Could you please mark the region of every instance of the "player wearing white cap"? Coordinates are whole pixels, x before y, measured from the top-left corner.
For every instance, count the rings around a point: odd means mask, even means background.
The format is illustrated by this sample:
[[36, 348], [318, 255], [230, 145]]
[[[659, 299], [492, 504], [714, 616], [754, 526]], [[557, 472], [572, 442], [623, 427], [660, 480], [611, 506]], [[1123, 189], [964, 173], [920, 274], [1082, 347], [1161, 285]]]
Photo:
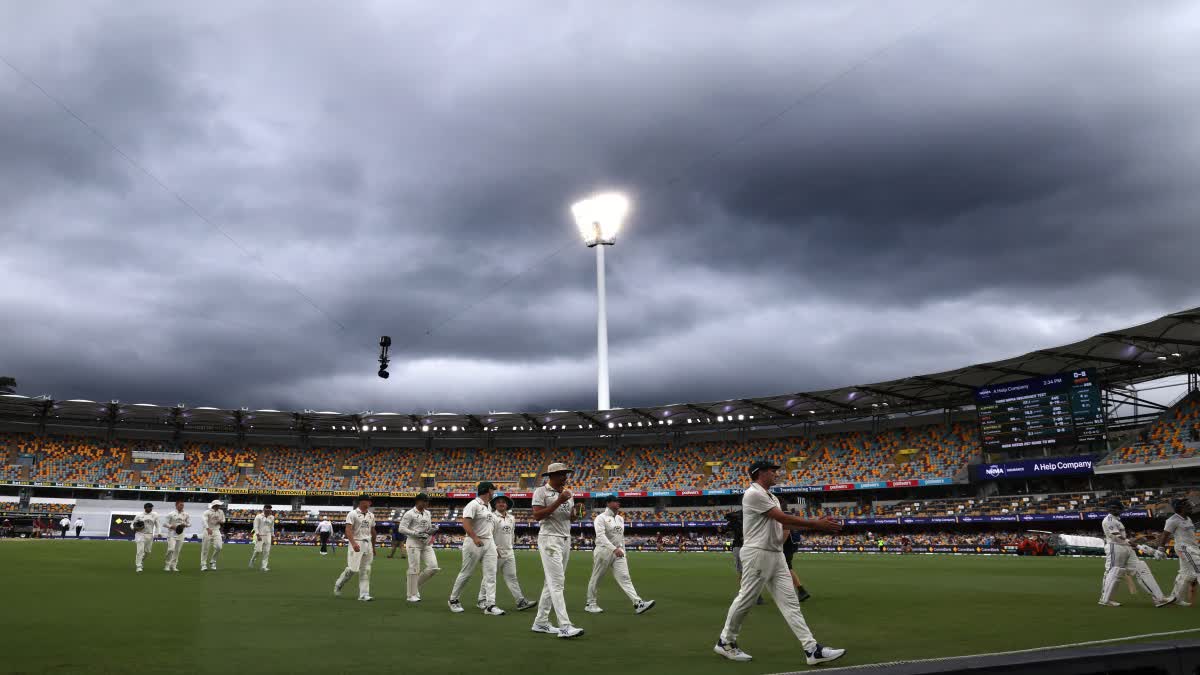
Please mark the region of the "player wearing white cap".
[[1178, 498], [1172, 501], [1173, 514], [1166, 521], [1163, 532], [1159, 536], [1158, 545], [1160, 549], [1166, 546], [1168, 538], [1173, 537], [1175, 551], [1179, 561], [1179, 572], [1175, 581], [1173, 596], [1179, 606], [1189, 606], [1193, 604], [1185, 599], [1192, 593], [1200, 573], [1200, 549], [1197, 545], [1194, 523], [1191, 518], [1192, 504], [1188, 498]]
[[753, 482], [744, 493], [742, 502], [743, 524], [743, 546], [741, 552], [742, 573], [740, 590], [728, 612], [726, 622], [714, 650], [717, 654], [734, 661], [749, 661], [753, 658], [738, 647], [737, 640], [745, 618], [764, 589], [769, 590], [792, 632], [802, 642], [808, 666], [828, 662], [841, 657], [846, 650], [826, 647], [817, 642], [806, 624], [783, 551], [783, 543], [788, 534], [785, 530], [810, 529], [834, 533], [841, 529], [840, 523], [827, 518], [812, 520], [784, 513], [778, 499], [769, 490], [776, 484], [779, 465], [761, 459], [750, 466], [749, 474]]
[[213, 500], [210, 504], [210, 508], [202, 513], [202, 524], [203, 528], [201, 550], [201, 571], [217, 569], [217, 560], [223, 545], [223, 537], [221, 529], [225, 522], [225, 515], [221, 508], [225, 505], [219, 500]]
[[164, 571], [178, 572], [178, 562], [185, 536], [184, 532], [190, 525], [190, 516], [184, 510], [185, 503], [178, 499], [175, 503], [175, 509], [168, 514], [165, 519], [165, 525], [167, 540], [167, 550]]
[[421, 602], [420, 590], [427, 581], [440, 572], [434, 548], [430, 543], [430, 539], [435, 529], [428, 506], [429, 496], [420, 492], [415, 498], [414, 508], [404, 513], [399, 520], [398, 529], [406, 538], [405, 545], [408, 561], [407, 586], [407, 602]]
[[253, 567], [256, 557], [261, 557], [261, 568], [263, 572], [269, 572], [269, 558], [272, 545], [275, 519], [272, 505], [265, 505], [262, 513], [256, 515], [253, 522], [252, 529], [254, 536], [253, 550], [248, 567]]
[[[1102, 592], [1099, 602], [1102, 606], [1119, 607], [1120, 603], [1113, 601], [1112, 596], [1121, 577], [1126, 574], [1134, 576], [1142, 587], [1152, 598], [1156, 607], [1162, 607], [1172, 604], [1176, 601], [1176, 597], [1164, 597], [1159, 586], [1148, 565], [1138, 557], [1127, 536], [1125, 527], [1119, 518], [1125, 507], [1117, 498], [1108, 503], [1109, 514], [1103, 519], [1102, 526], [1106, 541], [1105, 547], [1106, 561], [1105, 573], [1102, 584]], [[1159, 556], [1163, 555], [1156, 551]]]
[[[502, 495], [494, 498], [492, 504], [495, 519], [493, 533], [497, 551], [497, 576], [503, 578], [516, 603], [516, 609], [520, 612], [533, 607], [537, 604], [527, 600], [520, 585], [518, 576], [513, 544], [515, 533], [515, 519], [510, 513], [513, 503], [510, 497]], [[484, 600], [481, 587], [480, 601]]]
[[142, 572], [144, 558], [150, 553], [154, 539], [160, 532], [159, 516], [153, 509], [153, 503], [144, 503], [144, 512], [135, 516], [132, 523], [136, 548], [135, 563], [137, 572]]
[[370, 576], [374, 555], [374, 549], [376, 536], [374, 516], [370, 511], [371, 501], [370, 496], [362, 495], [356, 501], [357, 506], [348, 513], [346, 520], [346, 536], [349, 546], [347, 554], [347, 566], [335, 582], [334, 595], [340, 595], [342, 588], [352, 575], [359, 574], [359, 601], [372, 601], [370, 594]]
[[493, 537], [493, 515], [490, 504], [495, 488], [493, 483], [484, 480], [477, 487], [477, 496], [463, 509], [462, 522], [466, 534], [462, 546], [462, 567], [453, 585], [448, 602], [450, 610], [455, 613], [464, 612], [460, 600], [461, 591], [476, 569], [482, 563], [483, 572], [481, 581], [479, 605], [485, 615], [498, 616], [506, 613], [495, 605], [497, 558], [496, 546]]
[[[545, 578], [532, 631], [554, 635], [563, 638], [573, 638], [584, 634], [583, 629], [573, 626], [567, 613], [564, 589], [565, 585], [565, 574], [571, 548], [570, 527], [575, 505], [572, 492], [566, 488], [567, 479], [573, 471], [563, 463], [551, 463], [543, 474], [548, 480], [546, 484], [536, 489], [532, 501], [534, 519], [539, 522], [538, 547]], [[549, 613], [553, 608], [559, 625], [557, 629], [549, 623]]]
[[603, 613], [597, 603], [596, 592], [599, 581], [610, 569], [620, 588], [633, 604], [636, 614], [642, 614], [656, 605], [654, 600], [644, 601], [637, 593], [633, 585], [629, 574], [624, 542], [624, 519], [620, 512], [620, 502], [616, 493], [605, 499], [606, 510], [593, 519], [595, 543], [592, 574], [588, 585], [585, 611], [592, 613]]

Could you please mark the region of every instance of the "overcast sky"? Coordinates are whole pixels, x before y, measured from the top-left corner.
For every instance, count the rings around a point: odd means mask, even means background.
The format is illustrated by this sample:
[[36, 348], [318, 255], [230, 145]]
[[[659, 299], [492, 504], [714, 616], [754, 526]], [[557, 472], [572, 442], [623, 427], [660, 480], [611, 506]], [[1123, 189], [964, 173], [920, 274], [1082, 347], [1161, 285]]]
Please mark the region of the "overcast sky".
[[[595, 407], [595, 267], [569, 219], [570, 201], [599, 189], [625, 189], [635, 203], [630, 221], [608, 256], [613, 405], [627, 406], [773, 394], [890, 379], [1016, 355], [1200, 305], [1197, 258], [1200, 247], [1200, 4], [1193, 2], [700, 2], [207, 2], [48, 0], [0, 4], [0, 54], [96, 130], [89, 130], [10, 68], [0, 63], [0, 368], [28, 395], [230, 407], [469, 412]], [[379, 335], [395, 339], [390, 380], [375, 377]], [[160, 182], [189, 202], [228, 237], [190, 212]], [[105, 137], [154, 177], [133, 166], [98, 136]]]

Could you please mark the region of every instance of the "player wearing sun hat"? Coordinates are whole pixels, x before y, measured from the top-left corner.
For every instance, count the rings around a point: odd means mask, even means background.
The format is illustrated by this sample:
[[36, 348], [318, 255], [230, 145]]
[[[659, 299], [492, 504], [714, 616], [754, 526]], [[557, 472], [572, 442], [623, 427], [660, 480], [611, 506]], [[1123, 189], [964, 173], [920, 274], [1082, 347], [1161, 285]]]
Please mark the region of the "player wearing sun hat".
[[[567, 479], [573, 471], [564, 463], [551, 463], [542, 475], [548, 478], [546, 484], [536, 489], [532, 501], [534, 519], [539, 522], [538, 547], [545, 579], [532, 631], [554, 635], [563, 638], [573, 638], [583, 634], [583, 630], [573, 626], [567, 613], [564, 589], [565, 585], [565, 573], [571, 548], [570, 527], [575, 505], [572, 492], [566, 488]], [[557, 629], [549, 624], [549, 613], [553, 607], [558, 623]]]
[[223, 539], [221, 528], [225, 522], [225, 515], [221, 508], [225, 505], [221, 500], [213, 500], [210, 504], [210, 508], [202, 513], [202, 522], [203, 528], [201, 550], [201, 571], [217, 570], [217, 560], [223, 545]]

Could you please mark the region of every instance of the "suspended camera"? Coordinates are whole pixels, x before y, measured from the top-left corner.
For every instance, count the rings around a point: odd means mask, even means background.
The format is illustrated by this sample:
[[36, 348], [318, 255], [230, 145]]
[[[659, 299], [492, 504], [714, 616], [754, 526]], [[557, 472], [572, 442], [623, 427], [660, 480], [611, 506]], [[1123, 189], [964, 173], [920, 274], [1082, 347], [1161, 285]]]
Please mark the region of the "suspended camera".
[[388, 350], [391, 345], [391, 338], [385, 335], [380, 338], [380, 352], [379, 361], [380, 367], [377, 374], [381, 378], [386, 379], [390, 376], [387, 369], [389, 364]]

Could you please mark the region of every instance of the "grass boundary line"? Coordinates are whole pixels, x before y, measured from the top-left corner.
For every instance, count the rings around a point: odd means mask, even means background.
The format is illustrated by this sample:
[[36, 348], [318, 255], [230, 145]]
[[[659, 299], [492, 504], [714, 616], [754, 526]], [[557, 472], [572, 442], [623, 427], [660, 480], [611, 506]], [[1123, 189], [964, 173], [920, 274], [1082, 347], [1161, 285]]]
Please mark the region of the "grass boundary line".
[[[937, 663], [965, 659], [1014, 655], [1053, 650], [1078, 648], [1136, 640], [1172, 636], [1200, 632], [1200, 627], [1195, 628], [1128, 636], [1058, 645], [1007, 651], [923, 659], [916, 659], [820, 669], [825, 673], [849, 672], [867, 669], [874, 669], [902, 665], [929, 663]], [[770, 675], [801, 675], [805, 672], [812, 671], [789, 671], [781, 673], [774, 673]]]

